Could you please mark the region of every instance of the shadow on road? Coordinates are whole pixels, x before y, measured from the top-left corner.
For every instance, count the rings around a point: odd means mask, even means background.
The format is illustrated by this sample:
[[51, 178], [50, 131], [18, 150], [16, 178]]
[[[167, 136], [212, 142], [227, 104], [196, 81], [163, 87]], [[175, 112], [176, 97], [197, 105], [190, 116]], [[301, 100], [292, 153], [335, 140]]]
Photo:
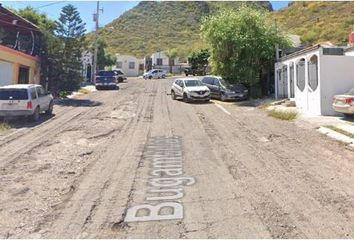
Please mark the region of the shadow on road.
[[16, 129], [23, 128], [32, 128], [45, 122], [49, 120], [55, 116], [54, 114], [50, 115], [42, 114], [40, 116], [40, 120], [36, 122], [34, 122], [25, 117], [21, 117], [7, 118], [3, 121], [6, 123], [10, 126], [10, 128]]
[[61, 106], [65, 106], [82, 107], [94, 107], [102, 105], [102, 102], [89, 100], [90, 99], [60, 99], [55, 101], [55, 104]]

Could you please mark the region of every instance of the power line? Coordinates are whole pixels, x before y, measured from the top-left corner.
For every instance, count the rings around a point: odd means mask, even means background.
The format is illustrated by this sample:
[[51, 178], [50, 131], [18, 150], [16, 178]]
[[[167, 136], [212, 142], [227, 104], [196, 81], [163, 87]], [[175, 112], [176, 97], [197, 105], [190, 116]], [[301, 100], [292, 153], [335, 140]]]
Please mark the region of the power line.
[[57, 4], [66, 2], [68, 0], [63, 0], [65, 1], [57, 1], [43, 5], [36, 8], [37, 9], [38, 9], [50, 6]]

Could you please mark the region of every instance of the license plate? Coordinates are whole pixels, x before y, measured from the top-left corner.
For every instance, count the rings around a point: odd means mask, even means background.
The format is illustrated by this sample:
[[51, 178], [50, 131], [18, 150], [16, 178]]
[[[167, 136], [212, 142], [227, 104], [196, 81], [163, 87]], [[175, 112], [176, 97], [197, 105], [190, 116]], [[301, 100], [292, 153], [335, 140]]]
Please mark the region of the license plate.
[[342, 100], [336, 100], [336, 104], [339, 105], [345, 105], [345, 102]]

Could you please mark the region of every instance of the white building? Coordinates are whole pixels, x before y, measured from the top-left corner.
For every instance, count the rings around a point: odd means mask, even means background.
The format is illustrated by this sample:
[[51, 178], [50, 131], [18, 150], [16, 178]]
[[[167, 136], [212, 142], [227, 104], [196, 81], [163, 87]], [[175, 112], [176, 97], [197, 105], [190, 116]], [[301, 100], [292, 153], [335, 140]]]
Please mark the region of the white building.
[[[160, 51], [160, 52], [153, 53], [151, 56], [152, 66], [152, 68], [157, 69], [162, 69], [168, 72], [170, 72], [170, 60], [168, 56], [166, 55], [164, 51]], [[179, 62], [179, 57], [177, 57], [171, 61], [172, 69], [172, 73], [180, 73], [182, 72], [184, 68], [183, 68], [185, 64]]]
[[82, 56], [82, 65], [83, 63], [82, 75], [86, 81], [90, 81], [91, 79], [92, 70], [93, 58], [93, 53], [89, 52], [90, 51], [85, 51]]
[[136, 77], [143, 74], [144, 68], [144, 59], [139, 59], [133, 56], [127, 55], [123, 55], [117, 54], [116, 57], [116, 68], [121, 70], [129, 77]]
[[291, 54], [283, 57], [279, 61], [275, 63], [275, 95], [277, 99], [282, 98], [288, 98], [295, 101], [297, 107], [301, 112], [316, 115], [336, 115], [331, 106], [334, 95], [343, 93], [354, 87], [354, 57], [348, 55], [344, 55], [344, 48], [332, 47], [321, 45], [317, 45]]

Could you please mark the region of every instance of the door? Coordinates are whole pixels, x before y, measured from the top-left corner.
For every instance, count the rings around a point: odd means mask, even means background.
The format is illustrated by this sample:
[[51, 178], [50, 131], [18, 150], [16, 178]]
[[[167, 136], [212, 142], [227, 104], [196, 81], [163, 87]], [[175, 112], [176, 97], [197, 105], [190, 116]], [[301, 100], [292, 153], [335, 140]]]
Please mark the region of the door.
[[36, 87], [38, 98], [40, 106], [40, 110], [42, 111], [46, 111], [48, 109], [49, 105], [48, 96], [45, 91], [43, 87]]
[[294, 90], [294, 85], [295, 87], [294, 82], [294, 66], [293, 63], [290, 67], [290, 80], [289, 78], [290, 82], [290, 98], [294, 98], [295, 97]]
[[13, 72], [13, 65], [11, 63], [0, 61], [0, 86], [10, 85], [12, 84]]
[[211, 77], [204, 77], [202, 81], [210, 90], [211, 97], [216, 98], [218, 97], [218, 93], [217, 89], [218, 90], [216, 85], [215, 84], [214, 78], [216, 80], [218, 79]]
[[177, 80], [176, 83], [176, 94], [180, 97], [184, 96], [183, 95], [183, 81], [179, 80]]
[[308, 81], [307, 85], [308, 91], [308, 95], [307, 99], [308, 103], [308, 111], [313, 114], [319, 115], [321, 114], [320, 107], [320, 101], [319, 86], [318, 88], [319, 83], [318, 64], [318, 57], [315, 55], [310, 58], [310, 59], [308, 63]]
[[24, 66], [21, 66], [19, 69], [18, 83], [21, 84], [28, 84], [29, 82], [29, 68]]
[[297, 108], [298, 107], [304, 111], [307, 112], [308, 107], [307, 102], [308, 104], [308, 90], [306, 84], [306, 72], [305, 59], [301, 59], [296, 65], [296, 86], [297, 90], [296, 101]]

